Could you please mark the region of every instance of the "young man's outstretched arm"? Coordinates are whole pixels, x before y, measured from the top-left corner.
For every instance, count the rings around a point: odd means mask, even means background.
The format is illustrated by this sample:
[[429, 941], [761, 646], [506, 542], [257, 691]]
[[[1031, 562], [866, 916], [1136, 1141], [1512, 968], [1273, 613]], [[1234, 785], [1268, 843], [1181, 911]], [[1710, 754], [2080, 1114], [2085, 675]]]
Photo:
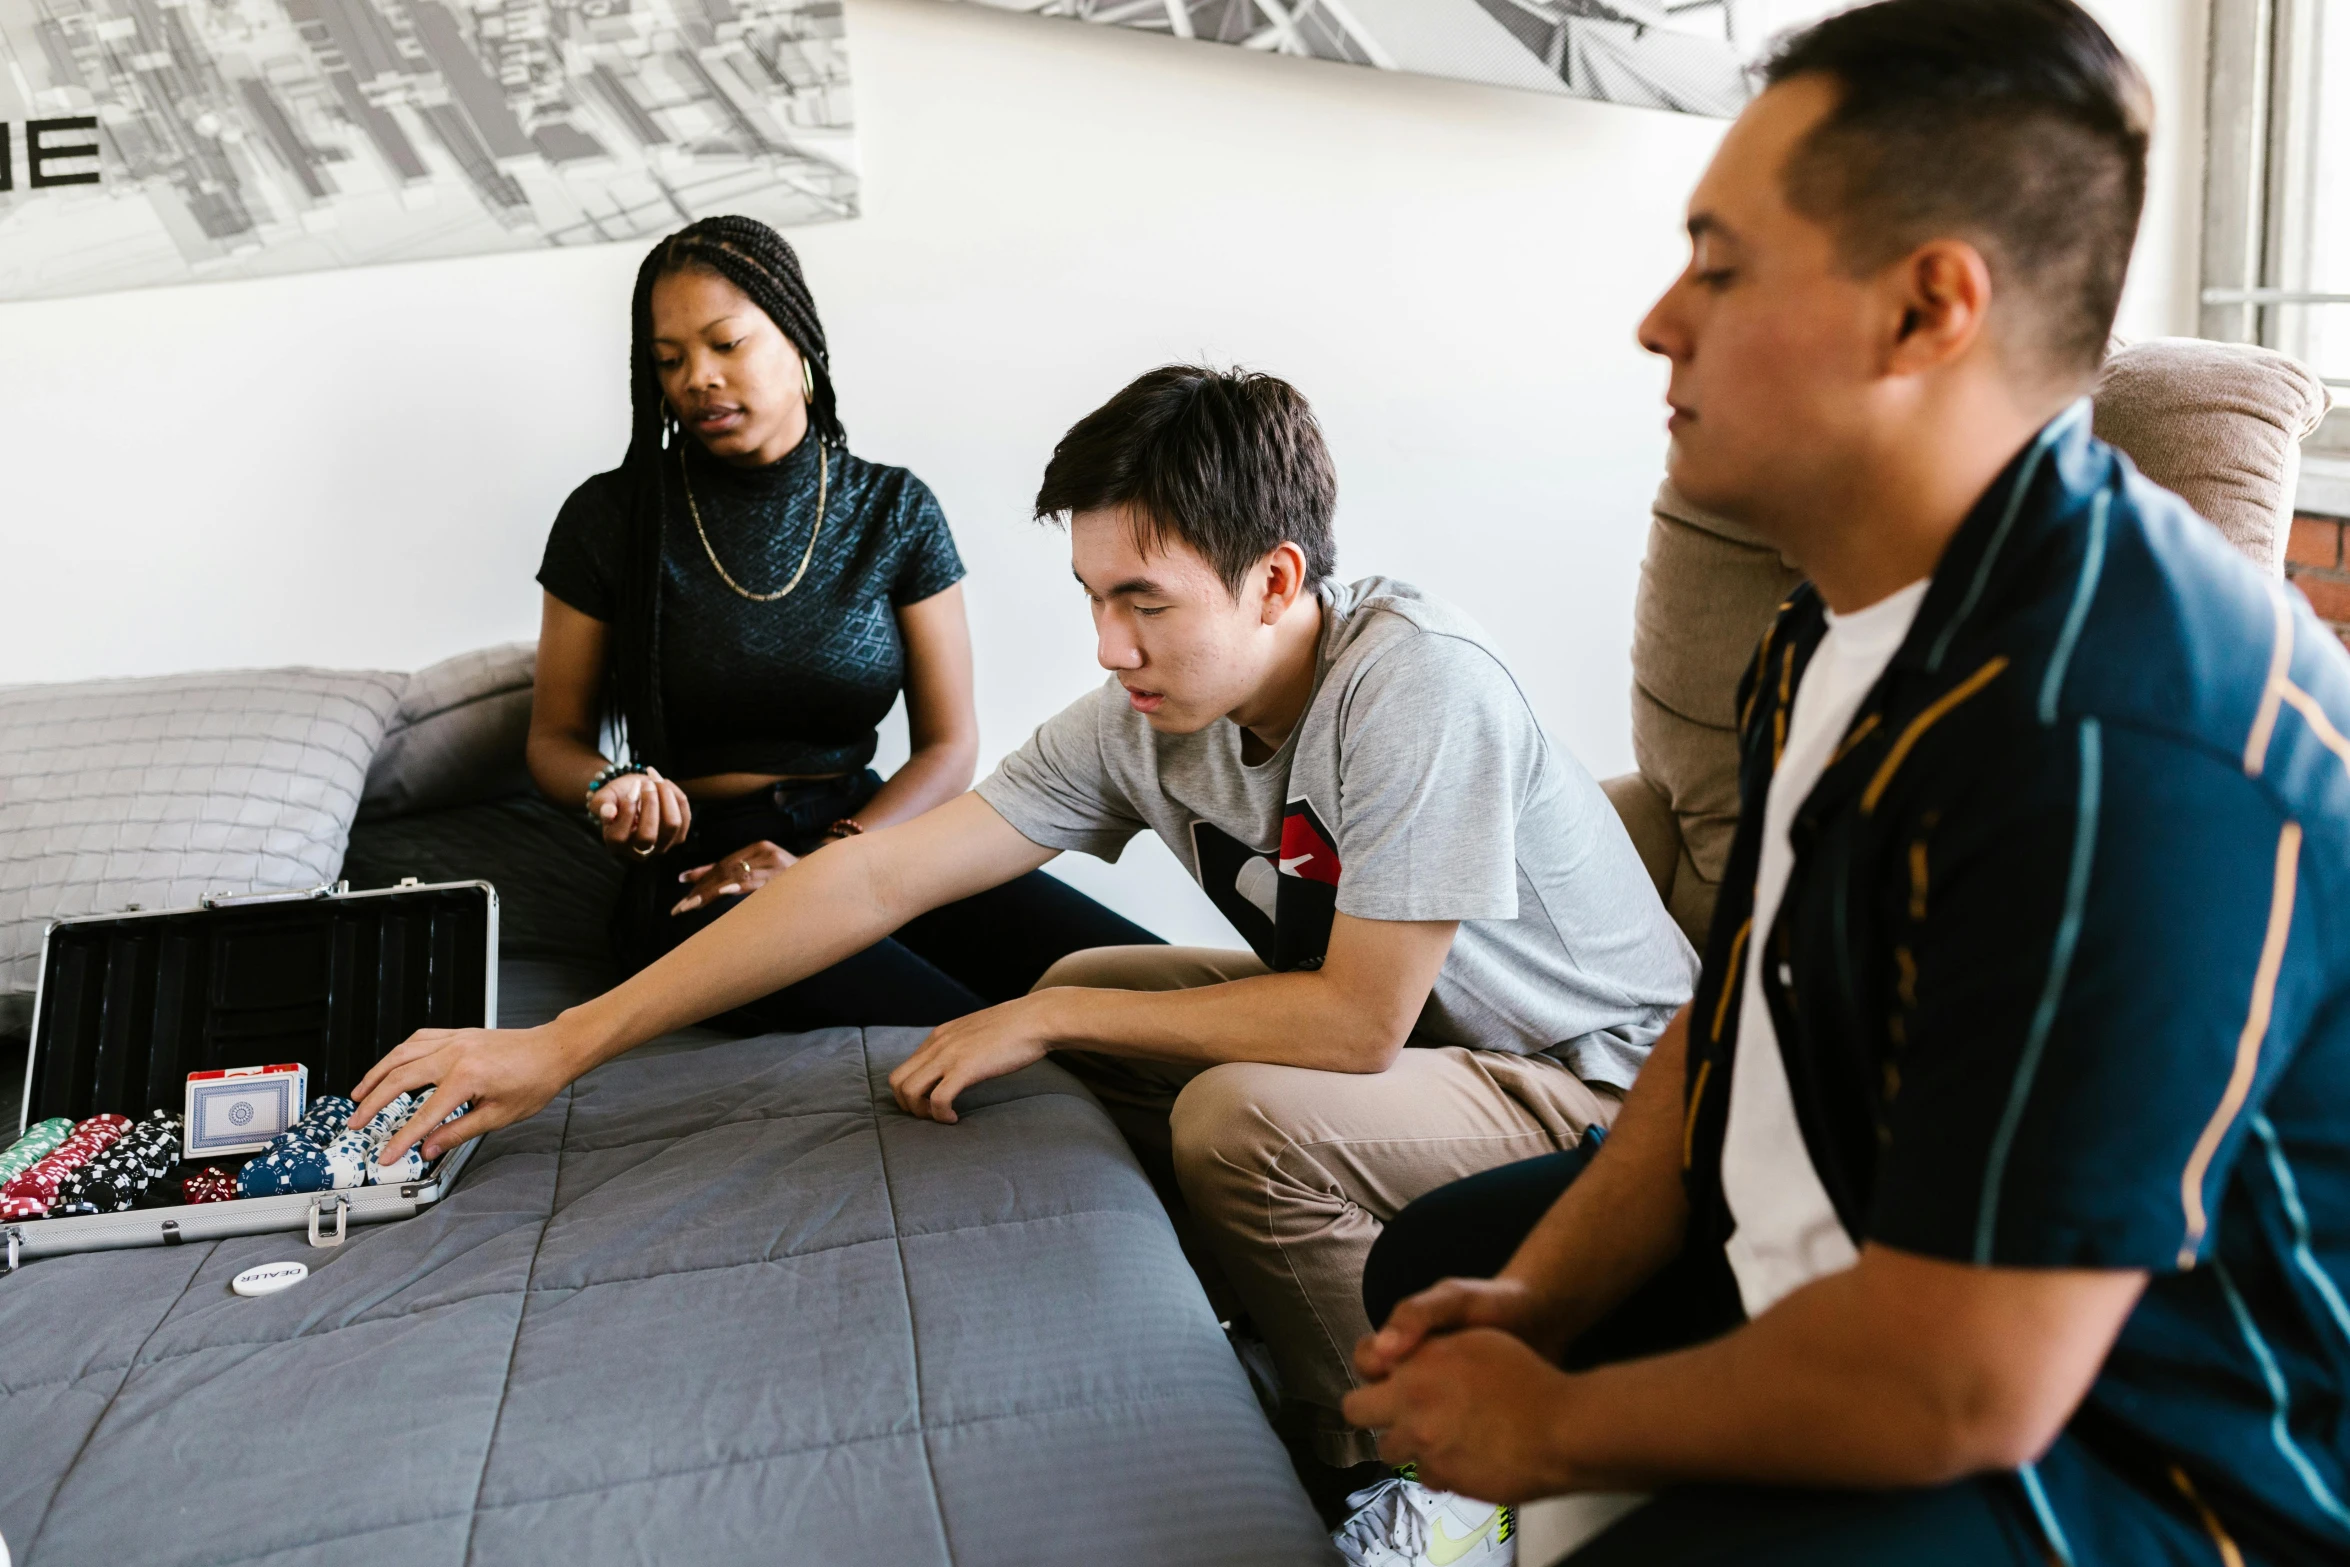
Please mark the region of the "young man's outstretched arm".
[[955, 1121], [954, 1100], [966, 1087], [1027, 1066], [1056, 1046], [1202, 1065], [1241, 1060], [1359, 1074], [1384, 1071], [1404, 1046], [1451, 948], [1458, 921], [1378, 921], [1337, 914], [1324, 963], [1317, 969], [1263, 975], [1182, 991], [1149, 992], [1066, 987], [1045, 990], [942, 1024], [890, 1078], [895, 1098], [909, 1113], [945, 1122]]
[[382, 1059], [357, 1087], [359, 1125], [399, 1092], [436, 1084], [442, 1104], [472, 1103], [469, 1113], [446, 1126], [428, 1127], [420, 1116], [389, 1141], [380, 1158], [390, 1164], [419, 1141], [428, 1157], [535, 1113], [581, 1073], [639, 1044], [774, 992], [870, 946], [918, 914], [1012, 880], [1055, 857], [1014, 829], [976, 794], [965, 794], [904, 824], [836, 842], [798, 861], [722, 918], [626, 982], [536, 1028], [521, 1030], [423, 1030]]
[[[537, 1112], [566, 1082], [640, 1043], [757, 999], [861, 951], [917, 915], [1036, 870], [1056, 853], [1029, 841], [974, 792], [896, 827], [841, 841], [795, 864], [729, 914], [627, 982], [538, 1028], [523, 1030], [424, 1030], [385, 1057], [358, 1085], [359, 1123], [400, 1091], [437, 1083], [450, 1103], [472, 1102], [468, 1115], [440, 1129], [412, 1126], [386, 1145], [387, 1163], [420, 1140], [428, 1156]], [[1449, 951], [1458, 922], [1362, 920], [1339, 914], [1322, 969], [1264, 976], [1187, 992], [1143, 993], [1079, 989], [1049, 990], [943, 1024], [891, 1078], [900, 1103], [911, 1113], [952, 1122], [954, 1096], [969, 1085], [1016, 1070], [1061, 1044], [1182, 1061], [1252, 1060], [1344, 1071], [1381, 1071], [1403, 1045]]]

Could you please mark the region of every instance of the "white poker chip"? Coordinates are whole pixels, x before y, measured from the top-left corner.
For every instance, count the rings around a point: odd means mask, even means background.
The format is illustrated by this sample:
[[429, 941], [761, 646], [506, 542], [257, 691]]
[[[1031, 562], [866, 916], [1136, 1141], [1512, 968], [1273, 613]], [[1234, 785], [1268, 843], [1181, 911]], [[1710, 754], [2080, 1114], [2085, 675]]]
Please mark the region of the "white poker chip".
[[306, 1278], [309, 1270], [306, 1264], [299, 1262], [279, 1262], [250, 1268], [236, 1276], [232, 1282], [232, 1289], [238, 1296], [255, 1297], [271, 1294], [290, 1287]]

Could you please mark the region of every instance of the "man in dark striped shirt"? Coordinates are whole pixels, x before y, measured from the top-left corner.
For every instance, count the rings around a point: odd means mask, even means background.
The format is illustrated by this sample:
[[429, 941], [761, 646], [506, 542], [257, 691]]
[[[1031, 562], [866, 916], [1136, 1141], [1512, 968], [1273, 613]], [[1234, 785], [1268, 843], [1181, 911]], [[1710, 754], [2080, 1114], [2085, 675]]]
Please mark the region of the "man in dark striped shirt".
[[1805, 567], [1741, 688], [1741, 819], [1696, 998], [1654, 1053], [1604, 1148], [1490, 1171], [1407, 1208], [1372, 1254], [1356, 1418], [1431, 1483], [1502, 1501], [1574, 1490], [1657, 1492], [1573, 1561], [2277, 1563], [2350, 1560], [2350, 661], [2304, 604], [2089, 433], [2085, 392], [2109, 333], [2142, 199], [2148, 112], [2142, 80], [2072, 0], [1884, 0], [1785, 42], [1691, 202], [1692, 263], [1642, 329], [1672, 365], [1673, 480], [1692, 501], [1747, 522]]

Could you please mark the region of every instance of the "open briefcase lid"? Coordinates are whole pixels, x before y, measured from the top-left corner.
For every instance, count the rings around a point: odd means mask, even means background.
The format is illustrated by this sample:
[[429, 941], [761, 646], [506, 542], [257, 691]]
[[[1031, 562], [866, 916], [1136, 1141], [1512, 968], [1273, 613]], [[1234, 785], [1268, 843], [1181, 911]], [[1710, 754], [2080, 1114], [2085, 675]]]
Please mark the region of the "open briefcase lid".
[[[197, 908], [71, 917], [54, 921], [45, 937], [21, 1124], [115, 1112], [136, 1120], [156, 1110], [181, 1114], [189, 1073], [297, 1062], [307, 1067], [309, 1096], [347, 1095], [374, 1063], [420, 1028], [496, 1025], [497, 897], [489, 883], [476, 881], [351, 892], [341, 887], [211, 898]], [[444, 1192], [471, 1144], [441, 1159], [424, 1185], [260, 1198], [194, 1206], [141, 1204], [137, 1212], [25, 1221], [10, 1247], [30, 1255], [92, 1247], [165, 1243], [210, 1234], [312, 1226], [322, 1199], [360, 1219], [401, 1216]]]

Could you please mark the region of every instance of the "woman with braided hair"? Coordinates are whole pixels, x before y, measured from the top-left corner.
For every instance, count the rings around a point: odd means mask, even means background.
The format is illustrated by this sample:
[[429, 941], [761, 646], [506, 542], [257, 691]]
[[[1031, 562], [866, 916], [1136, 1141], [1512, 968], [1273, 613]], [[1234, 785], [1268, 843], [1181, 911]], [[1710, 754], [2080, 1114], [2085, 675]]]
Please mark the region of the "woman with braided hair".
[[[640, 268], [632, 300], [631, 439], [620, 467], [584, 482], [560, 510], [537, 578], [545, 591], [528, 761], [541, 791], [561, 805], [577, 806], [630, 870], [614, 925], [617, 953], [631, 971], [648, 964], [824, 842], [918, 815], [970, 787], [978, 748], [970, 646], [959, 581], [965, 572], [936, 499], [911, 472], [866, 462], [847, 451], [820, 318], [792, 248], [764, 223], [725, 215], [698, 221], [659, 243]], [[1053, 962], [1076, 949], [1157, 939], [1058, 881], [1037, 873], [926, 915], [871, 948], [744, 1009], [758, 1027], [791, 1030], [843, 1024], [934, 1024], [1025, 993]], [[885, 783], [870, 768], [879, 722], [904, 692], [912, 755]], [[603, 736], [621, 737], [624, 761], [601, 754]]]

